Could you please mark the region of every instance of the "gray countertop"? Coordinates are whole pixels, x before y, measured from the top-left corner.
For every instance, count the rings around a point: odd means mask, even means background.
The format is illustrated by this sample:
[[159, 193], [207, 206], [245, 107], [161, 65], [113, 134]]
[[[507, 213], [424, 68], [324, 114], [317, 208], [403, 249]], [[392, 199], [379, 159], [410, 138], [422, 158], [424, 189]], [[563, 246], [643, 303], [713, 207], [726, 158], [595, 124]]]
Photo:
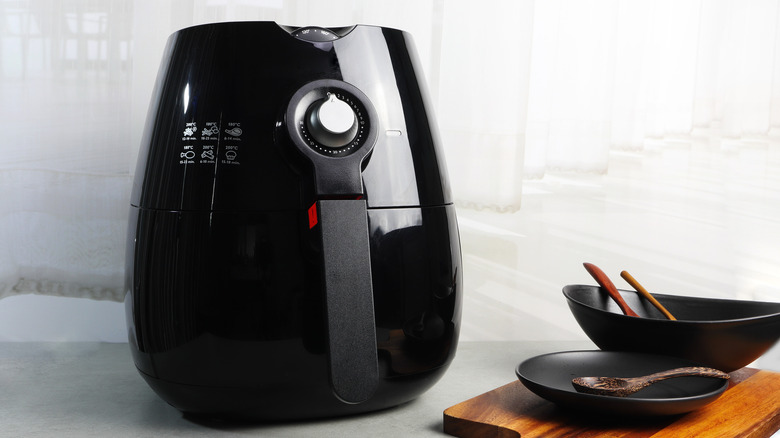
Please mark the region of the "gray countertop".
[[135, 371], [127, 344], [89, 343], [0, 343], [0, 437], [20, 437], [56, 436], [61, 437], [132, 437], [152, 436], [181, 437], [217, 436], [332, 437], [358, 436], [387, 437], [412, 436], [446, 436], [442, 431], [442, 414], [444, 409], [515, 380], [514, 367], [524, 359], [547, 352], [595, 348], [587, 341], [565, 342], [462, 342], [455, 360], [441, 381], [418, 399], [395, 408], [369, 414], [318, 421], [265, 424], [227, 424], [201, 423], [185, 417], [156, 396]]
[[335, 437], [371, 435], [375, 437], [423, 436], [446, 436], [442, 431], [442, 414], [444, 409], [514, 380], [514, 369], [521, 360], [538, 354], [567, 349], [592, 349], [590, 342], [463, 342], [451, 367], [439, 383], [416, 400], [392, 409], [357, 416], [318, 421], [270, 424], [202, 424], [189, 419], [157, 397], [136, 372], [127, 344], [89, 343], [0, 343], [0, 437], [19, 437], [53, 436], [62, 437], [91, 437], [160, 436], [183, 437], [214, 436]]

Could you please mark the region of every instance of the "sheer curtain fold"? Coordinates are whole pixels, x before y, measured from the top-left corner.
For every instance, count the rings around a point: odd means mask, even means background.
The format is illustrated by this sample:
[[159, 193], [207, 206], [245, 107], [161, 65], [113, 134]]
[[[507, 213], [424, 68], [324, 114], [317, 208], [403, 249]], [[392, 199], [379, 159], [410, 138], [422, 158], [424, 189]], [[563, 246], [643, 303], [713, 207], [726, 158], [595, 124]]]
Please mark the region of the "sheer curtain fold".
[[[771, 113], [780, 111], [780, 107], [772, 106], [772, 96], [777, 94], [776, 88], [780, 87], [780, 72], [777, 68], [778, 44], [778, 2], [770, 0], [759, 0], [747, 2], [732, 0], [721, 0], [717, 2], [702, 1], [701, 55], [697, 72], [697, 80], [706, 80], [705, 76], [713, 76], [707, 83], [709, 87], [702, 87], [696, 97], [704, 103], [709, 119], [702, 118], [703, 125], [718, 123], [720, 131], [724, 137], [735, 138], [765, 136], [771, 131], [771, 120], [778, 118]], [[716, 44], [717, 50], [711, 49]]]
[[533, 53], [530, 61], [531, 74], [525, 178], [542, 178], [547, 170], [562, 170], [607, 172], [609, 165], [609, 151], [615, 149], [642, 150], [648, 141], [709, 135], [717, 146], [721, 139], [765, 138], [779, 127], [780, 41], [778, 34], [778, 2], [771, 0], [743, 2], [735, 0], [643, 0], [628, 2], [558, 0], [537, 3], [535, 10]]
[[121, 300], [129, 181], [128, 165], [133, 127], [130, 121], [132, 22], [127, 20], [133, 7], [130, 1], [78, 1], [0, 2], [0, 110], [3, 136], [0, 151], [0, 297], [25, 293], [78, 296], [109, 300]]
[[438, 120], [456, 201], [462, 207], [487, 208], [505, 213], [522, 207], [523, 180], [545, 177], [550, 171], [607, 172], [615, 149], [641, 151], [671, 138], [709, 137], [708, 147], [722, 147], [725, 141], [769, 138], [780, 133], [780, 8], [777, 0], [484, 0], [322, 1], [258, 0], [114, 0], [32, 1], [0, 2], [0, 83], [3, 137], [0, 159], [0, 296], [29, 292], [75, 294], [117, 301], [122, 294], [124, 234], [129, 188], [149, 99], [165, 41], [171, 32], [190, 25], [224, 20], [270, 20], [293, 25], [315, 24], [329, 26], [362, 23], [402, 28], [413, 34]]
[[464, 206], [487, 207], [503, 211], [515, 211], [519, 206], [522, 189], [522, 169], [524, 160], [531, 40], [533, 28], [533, 3], [529, 1], [503, 0], [491, 0], [464, 4], [457, 8], [448, 3], [444, 9], [437, 112], [447, 156], [456, 202]]
[[527, 146], [529, 150], [526, 177], [541, 176], [546, 169], [577, 170], [600, 172], [605, 170], [610, 126], [609, 111], [611, 107], [612, 87], [614, 72], [617, 1], [593, 0], [576, 1], [537, 2], [534, 26], [533, 52], [530, 60], [531, 76], [529, 103], [530, 134]]

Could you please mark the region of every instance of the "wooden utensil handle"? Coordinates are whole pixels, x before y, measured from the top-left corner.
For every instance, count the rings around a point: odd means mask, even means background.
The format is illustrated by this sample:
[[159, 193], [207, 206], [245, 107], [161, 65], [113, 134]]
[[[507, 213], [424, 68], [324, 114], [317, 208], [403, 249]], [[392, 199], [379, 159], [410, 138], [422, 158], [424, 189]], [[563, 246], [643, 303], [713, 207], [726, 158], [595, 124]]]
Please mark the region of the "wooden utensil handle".
[[601, 269], [594, 265], [586, 262], [582, 264], [592, 277], [596, 280], [598, 284], [606, 290], [611, 297], [617, 304], [625, 315], [637, 317], [640, 316], [632, 310], [624, 300], [617, 289], [605, 273]]
[[656, 373], [646, 376], [647, 380], [653, 382], [676, 377], [693, 376], [719, 378], [729, 380], [729, 375], [719, 370], [706, 367], [683, 367], [681, 368], [677, 368]]
[[641, 295], [648, 300], [660, 311], [670, 320], [676, 320], [676, 318], [659, 302], [654, 298], [650, 292], [645, 289], [637, 280], [626, 271], [624, 270], [620, 274], [623, 279], [627, 282]]

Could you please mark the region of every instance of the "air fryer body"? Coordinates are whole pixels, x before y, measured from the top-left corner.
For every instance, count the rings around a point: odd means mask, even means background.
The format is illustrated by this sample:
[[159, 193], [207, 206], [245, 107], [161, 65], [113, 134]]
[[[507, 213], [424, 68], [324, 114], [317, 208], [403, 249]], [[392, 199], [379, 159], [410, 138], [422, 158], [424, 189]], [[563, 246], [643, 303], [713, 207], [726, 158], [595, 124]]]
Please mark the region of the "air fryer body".
[[[135, 364], [144, 378], [163, 399], [184, 412], [249, 418], [286, 419], [341, 415], [385, 408], [416, 398], [442, 376], [455, 354], [460, 322], [462, 273], [458, 231], [438, 139], [410, 37], [398, 30], [367, 26], [336, 29], [292, 29], [268, 22], [208, 24], [181, 30], [170, 37], [153, 95], [134, 184], [128, 237], [126, 306], [130, 342]], [[355, 110], [354, 138], [335, 148], [320, 145], [308, 123], [312, 101], [334, 95]]]

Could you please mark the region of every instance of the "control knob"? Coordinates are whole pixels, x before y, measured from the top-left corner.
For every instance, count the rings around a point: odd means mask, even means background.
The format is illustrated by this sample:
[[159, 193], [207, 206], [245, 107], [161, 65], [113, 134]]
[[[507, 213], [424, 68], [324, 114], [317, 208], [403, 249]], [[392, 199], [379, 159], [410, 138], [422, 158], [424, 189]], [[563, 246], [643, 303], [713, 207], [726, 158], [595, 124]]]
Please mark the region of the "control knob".
[[330, 92], [327, 98], [316, 101], [309, 108], [306, 122], [309, 133], [318, 143], [325, 147], [332, 148], [340, 148], [349, 144], [355, 137], [358, 131], [357, 117], [351, 106]]

